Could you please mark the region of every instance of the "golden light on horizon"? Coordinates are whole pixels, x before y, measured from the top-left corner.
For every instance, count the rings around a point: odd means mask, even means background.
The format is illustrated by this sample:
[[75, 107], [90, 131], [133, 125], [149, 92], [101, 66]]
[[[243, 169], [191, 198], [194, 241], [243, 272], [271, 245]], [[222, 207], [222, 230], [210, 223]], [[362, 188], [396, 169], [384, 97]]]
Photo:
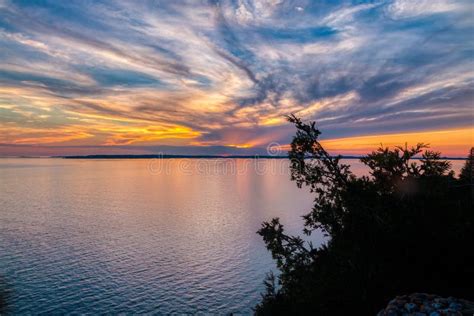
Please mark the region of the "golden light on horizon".
[[468, 151], [474, 144], [473, 139], [474, 131], [474, 127], [466, 127], [462, 128], [417, 132], [360, 136], [322, 140], [321, 142], [326, 149], [332, 152], [344, 154], [365, 154], [374, 150], [381, 146], [388, 147], [403, 145], [406, 143], [410, 146], [414, 146], [418, 143], [422, 143], [429, 144], [431, 150], [440, 151], [443, 156], [463, 156], [467, 155]]

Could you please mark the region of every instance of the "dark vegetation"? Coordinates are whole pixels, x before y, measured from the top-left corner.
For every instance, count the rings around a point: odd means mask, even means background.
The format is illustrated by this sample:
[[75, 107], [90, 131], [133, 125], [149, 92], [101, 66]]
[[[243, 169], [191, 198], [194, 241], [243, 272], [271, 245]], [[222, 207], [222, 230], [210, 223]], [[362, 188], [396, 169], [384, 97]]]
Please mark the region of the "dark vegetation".
[[[472, 183], [473, 158], [471, 154], [458, 179], [450, 169], [450, 163], [440, 159], [440, 153], [430, 151], [423, 143], [411, 148], [406, 146], [390, 149], [381, 147], [360, 160], [370, 168], [371, 176], [356, 177], [350, 170], [350, 166], [340, 163], [340, 157], [331, 157], [318, 141], [320, 132], [313, 123], [306, 124], [293, 115], [288, 120], [295, 124], [297, 131], [291, 145], [290, 157], [292, 178], [299, 187], [308, 186], [315, 195], [314, 207], [304, 218], [304, 234], [309, 235], [316, 230], [321, 230], [330, 238], [326, 245], [315, 247], [298, 236], [288, 236], [278, 218], [263, 223], [259, 232], [277, 264], [279, 271], [278, 278], [271, 273], [265, 282], [267, 289], [255, 311], [257, 315], [298, 314], [343, 315], [374, 315], [386, 305], [390, 299], [397, 295], [415, 292], [424, 292], [470, 299], [474, 299], [474, 219]], [[423, 156], [416, 162], [412, 161], [415, 155]]]

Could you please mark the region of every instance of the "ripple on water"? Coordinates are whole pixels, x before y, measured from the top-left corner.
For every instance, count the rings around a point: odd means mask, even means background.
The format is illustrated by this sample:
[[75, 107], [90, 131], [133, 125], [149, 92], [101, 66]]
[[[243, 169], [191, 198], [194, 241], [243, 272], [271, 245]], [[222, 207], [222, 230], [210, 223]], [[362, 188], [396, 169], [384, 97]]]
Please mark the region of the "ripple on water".
[[[262, 283], [266, 273], [274, 267], [270, 256], [256, 232], [262, 221], [278, 216], [290, 232], [296, 232], [302, 223], [301, 216], [311, 208], [312, 197], [305, 191], [297, 189], [287, 173], [270, 172], [258, 175], [251, 167], [243, 174], [201, 174], [178, 169], [178, 160], [167, 160], [170, 173], [150, 174], [147, 160], [96, 161], [49, 159], [2, 159], [0, 166], [0, 275], [12, 288], [10, 307], [15, 313], [28, 314], [99, 313], [194, 313], [233, 313], [250, 314], [264, 288]], [[285, 170], [285, 160], [267, 161], [266, 164], [284, 164], [277, 170]], [[356, 163], [356, 172], [365, 172]], [[322, 236], [315, 236], [315, 242], [321, 242]], [[190, 170], [196, 161], [189, 160]], [[246, 163], [237, 159], [236, 164]]]

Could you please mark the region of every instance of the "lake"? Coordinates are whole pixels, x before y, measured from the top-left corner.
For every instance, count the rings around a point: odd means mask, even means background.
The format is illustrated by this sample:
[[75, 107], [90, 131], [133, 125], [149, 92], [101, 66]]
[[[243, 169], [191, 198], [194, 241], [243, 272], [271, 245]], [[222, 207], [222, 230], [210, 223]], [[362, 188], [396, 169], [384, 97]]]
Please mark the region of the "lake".
[[[256, 232], [264, 220], [279, 216], [289, 232], [298, 233], [303, 222], [300, 216], [310, 211], [313, 198], [306, 189], [299, 189], [289, 180], [288, 160], [249, 159], [81, 160], [59, 159], [13, 159], [0, 159], [0, 277], [11, 292], [9, 303], [12, 312], [40, 314], [86, 313], [225, 314], [250, 314], [264, 288], [262, 283], [266, 273], [275, 268], [270, 255]], [[368, 171], [356, 160], [348, 160], [357, 175]], [[464, 161], [453, 161], [453, 169], [458, 172]], [[324, 241], [320, 233], [311, 238], [318, 244]]]

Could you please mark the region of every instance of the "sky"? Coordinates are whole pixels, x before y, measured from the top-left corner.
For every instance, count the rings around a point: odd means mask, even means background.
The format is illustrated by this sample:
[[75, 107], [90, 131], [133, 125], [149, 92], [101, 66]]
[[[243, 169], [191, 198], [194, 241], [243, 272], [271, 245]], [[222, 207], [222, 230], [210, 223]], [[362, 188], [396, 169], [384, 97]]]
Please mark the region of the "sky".
[[298, 1], [269, 0], [177, 1], [24, 1], [0, 0], [0, 156], [27, 155], [39, 156], [97, 154], [265, 154], [268, 148], [280, 145], [283, 151], [294, 136], [295, 128], [285, 121], [285, 116], [292, 113], [306, 120], [315, 120], [322, 133], [322, 141], [331, 153], [362, 155], [378, 147], [424, 142], [448, 156], [465, 156], [473, 145], [474, 119], [474, 2], [470, 0]]

